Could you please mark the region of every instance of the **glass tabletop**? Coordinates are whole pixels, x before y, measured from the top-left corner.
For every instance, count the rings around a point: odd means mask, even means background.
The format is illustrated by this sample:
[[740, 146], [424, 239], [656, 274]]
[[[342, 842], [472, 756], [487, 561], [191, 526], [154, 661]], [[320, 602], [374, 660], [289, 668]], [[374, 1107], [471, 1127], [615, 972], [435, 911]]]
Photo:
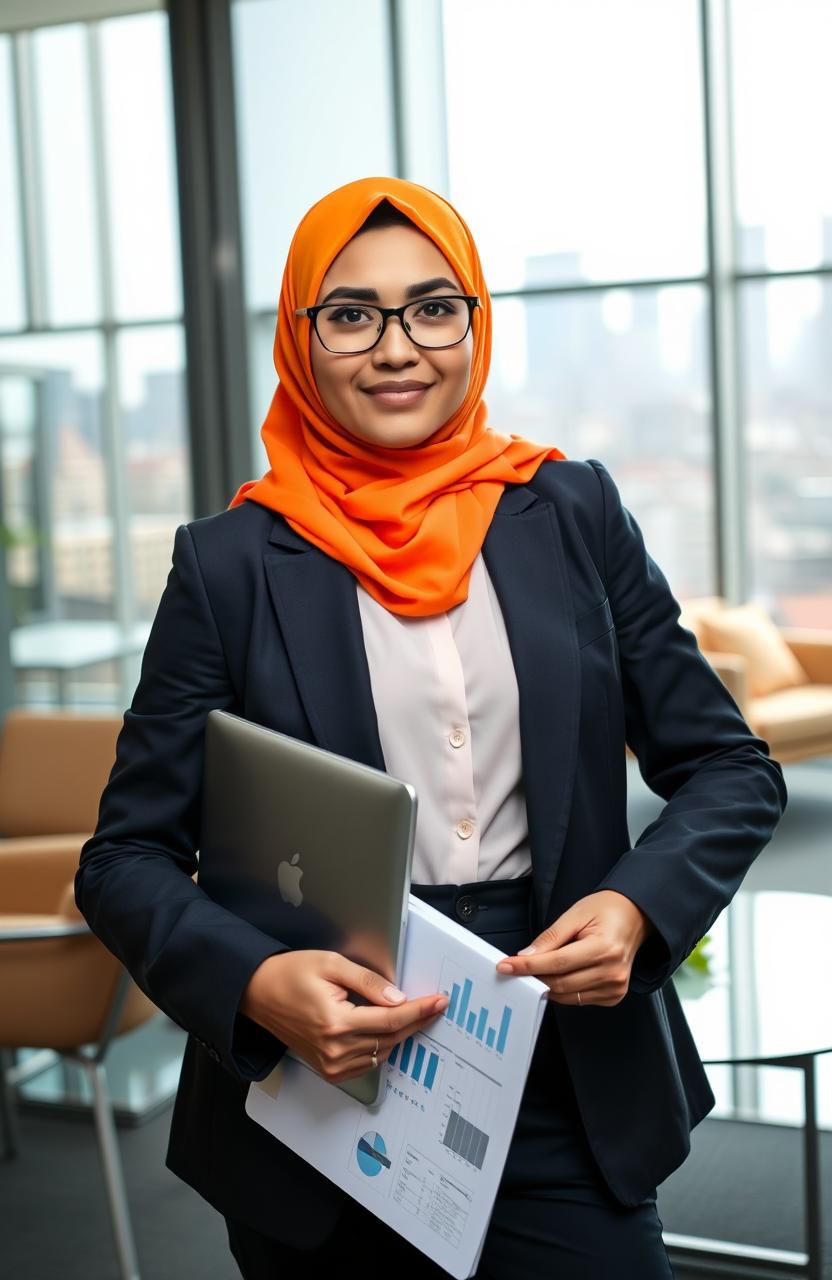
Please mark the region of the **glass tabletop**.
[[832, 1052], [832, 1000], [830, 996], [830, 973], [832, 969], [832, 896], [803, 893], [740, 890], [712, 927], [704, 951], [709, 963], [708, 975], [699, 975], [684, 964], [673, 978], [700, 1055], [705, 1063], [734, 1063]]
[[[176, 1092], [187, 1034], [160, 1012], [145, 1024], [114, 1040], [106, 1056], [107, 1085], [117, 1124], [128, 1126], [140, 1124], [169, 1107]], [[26, 1109], [51, 1111], [67, 1114], [90, 1111], [94, 1103], [87, 1073], [75, 1062], [39, 1051], [24, 1050], [17, 1056], [24, 1069], [29, 1059], [46, 1059], [44, 1069], [38, 1070], [19, 1085], [19, 1099]]]
[[12, 630], [10, 638], [12, 664], [17, 669], [73, 670], [86, 666], [141, 652], [146, 644], [150, 628], [149, 622], [141, 622], [126, 628], [110, 620], [79, 620], [69, 619], [26, 624]]

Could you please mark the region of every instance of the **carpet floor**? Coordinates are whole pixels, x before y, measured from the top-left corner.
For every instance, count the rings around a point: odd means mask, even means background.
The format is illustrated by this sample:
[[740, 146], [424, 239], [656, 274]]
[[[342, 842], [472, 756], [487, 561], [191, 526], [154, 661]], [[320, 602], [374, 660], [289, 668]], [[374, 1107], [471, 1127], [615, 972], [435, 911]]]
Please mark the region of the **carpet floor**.
[[[0, 1276], [13, 1280], [114, 1280], [118, 1273], [92, 1126], [80, 1120], [25, 1113], [20, 1118], [20, 1153], [15, 1160], [0, 1163]], [[803, 1248], [800, 1132], [789, 1127], [707, 1119], [694, 1131], [691, 1157], [659, 1188], [659, 1212], [665, 1231], [795, 1250]], [[185, 1274], [207, 1280], [240, 1280], [228, 1249], [223, 1219], [163, 1166], [170, 1119], [169, 1110], [138, 1127], [118, 1131], [142, 1280], [176, 1280]], [[822, 1280], [832, 1280], [832, 1194], [826, 1194], [825, 1243], [827, 1258]], [[832, 1133], [821, 1134], [824, 1188], [832, 1188]], [[676, 1268], [676, 1280], [692, 1280], [686, 1271]]]

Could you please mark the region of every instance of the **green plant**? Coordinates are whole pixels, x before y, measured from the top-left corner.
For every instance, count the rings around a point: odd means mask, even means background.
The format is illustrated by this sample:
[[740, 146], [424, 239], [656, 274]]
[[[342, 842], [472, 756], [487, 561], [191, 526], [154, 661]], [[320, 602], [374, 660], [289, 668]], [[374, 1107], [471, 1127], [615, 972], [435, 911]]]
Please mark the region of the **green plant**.
[[14, 581], [10, 578], [8, 559], [9, 554], [19, 548], [36, 548], [44, 543], [44, 534], [37, 526], [29, 525], [14, 528], [7, 523], [0, 521], [0, 571], [4, 576], [4, 584], [12, 627], [22, 625], [27, 619], [31, 605], [30, 601], [32, 589], [31, 583]]
[[683, 963], [682, 967], [691, 972], [707, 977], [711, 975], [711, 960], [705, 949], [710, 940], [710, 935], [706, 934], [699, 942]]

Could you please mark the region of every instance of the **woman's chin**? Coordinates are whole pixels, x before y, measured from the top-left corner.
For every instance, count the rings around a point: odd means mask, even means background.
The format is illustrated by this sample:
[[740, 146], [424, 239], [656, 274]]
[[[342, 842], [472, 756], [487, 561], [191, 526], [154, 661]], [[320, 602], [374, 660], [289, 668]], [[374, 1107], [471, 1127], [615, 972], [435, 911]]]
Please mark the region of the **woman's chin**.
[[438, 431], [440, 424], [432, 422], [425, 423], [388, 420], [377, 425], [364, 423], [360, 427], [349, 425], [346, 429], [352, 435], [364, 443], [387, 448], [398, 449], [414, 448], [422, 444]]

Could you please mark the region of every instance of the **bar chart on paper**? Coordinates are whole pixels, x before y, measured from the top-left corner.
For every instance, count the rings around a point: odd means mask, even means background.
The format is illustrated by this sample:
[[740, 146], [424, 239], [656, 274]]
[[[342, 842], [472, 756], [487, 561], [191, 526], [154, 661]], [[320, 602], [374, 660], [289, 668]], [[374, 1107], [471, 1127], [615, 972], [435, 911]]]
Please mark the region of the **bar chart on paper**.
[[444, 990], [449, 1004], [423, 1027], [406, 1031], [385, 1057], [382, 1088], [375, 1104], [367, 1105], [331, 1085], [302, 1061], [284, 1058], [267, 1080], [249, 1084], [245, 1113], [456, 1280], [475, 1275], [516, 1126], [529, 1065], [546, 1008], [547, 987], [531, 976], [502, 977], [494, 968], [499, 954], [417, 897], [411, 895], [400, 982], [406, 992]]
[[443, 1091], [440, 1140], [447, 1152], [477, 1170], [482, 1170], [500, 1103], [500, 1089], [490, 1077], [465, 1060], [456, 1058], [454, 1071], [450, 1072]]
[[437, 1051], [419, 1037], [409, 1036], [402, 1042], [394, 1046], [388, 1058], [388, 1067], [395, 1070], [429, 1091], [433, 1090], [441, 1060]]
[[450, 998], [445, 1014], [445, 1021], [457, 1027], [466, 1034], [474, 1037], [484, 1047], [502, 1056], [506, 1049], [512, 1013], [511, 1006], [504, 1003], [492, 1012], [489, 1007], [478, 1003], [473, 981], [451, 961], [445, 960], [440, 975], [439, 990]]

